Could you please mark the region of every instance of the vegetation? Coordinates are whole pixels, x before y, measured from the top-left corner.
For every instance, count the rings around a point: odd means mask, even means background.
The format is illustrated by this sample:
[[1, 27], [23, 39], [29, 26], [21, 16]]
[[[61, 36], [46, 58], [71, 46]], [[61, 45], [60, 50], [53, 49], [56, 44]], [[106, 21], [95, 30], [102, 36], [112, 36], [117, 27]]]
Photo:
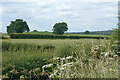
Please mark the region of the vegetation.
[[64, 34], [64, 32], [68, 30], [67, 23], [63, 22], [59, 23], [56, 23], [53, 27], [53, 33], [56, 34]]
[[90, 34], [90, 31], [86, 30], [88, 31], [83, 32], [86, 34]]
[[119, 37], [120, 33], [120, 27], [119, 25], [118, 32], [118, 42], [119, 40], [118, 44], [119, 46], [117, 47], [119, 47], [118, 51], [120, 52], [120, 35]]
[[2, 66], [3, 78], [16, 79], [22, 79], [26, 78], [31, 79], [39, 79], [58, 78], [118, 78], [118, 61], [116, 53], [116, 45], [110, 45], [110, 41], [108, 40], [85, 39], [80, 39], [72, 40], [68, 39], [64, 40], [54, 39], [55, 40], [41, 39], [12, 39], [8, 40], [3, 40], [2, 44], [3, 49], [2, 60]]
[[1, 35], [0, 34], [0, 39], [8, 39], [8, 38]]
[[28, 28], [27, 22], [22, 20], [23, 19], [16, 19], [15, 21], [11, 21], [11, 23], [8, 27], [7, 25], [7, 32], [8, 34], [13, 33], [20, 33], [24, 32], [28, 31], [26, 32], [30, 31], [29, 26]]
[[60, 35], [46, 34], [35, 34], [21, 33], [23, 34], [19, 33], [21, 34], [16, 33], [18, 34], [13, 33], [15, 34], [10, 34], [10, 38], [17, 39], [74, 39], [87, 38], [98, 39], [102, 39], [107, 38], [107, 39], [110, 37], [106, 36], [107, 37], [103, 36], [98, 36], [100, 35], [96, 36], [88, 36], [90, 35], [83, 36], [77, 35], [79, 36], [75, 35], [77, 36], [73, 35]]
[[[114, 33], [113, 32], [110, 38], [111, 44], [114, 44], [115, 41], [118, 41], [116, 43], [118, 47], [118, 49], [116, 50], [120, 51], [120, 47], [119, 46], [120, 42], [119, 29], [115, 29], [117, 28], [113, 29]], [[119, 56], [120, 54], [120, 53], [118, 54]]]
[[[118, 78], [118, 58], [119, 54], [118, 47], [118, 34], [114, 33], [111, 37], [107, 35], [89, 35], [92, 33], [88, 31], [83, 32], [85, 33], [83, 34], [71, 34], [67, 33], [63, 33], [68, 30], [67, 23], [64, 22], [60, 23], [56, 23], [53, 27], [53, 33], [45, 31], [46, 32], [37, 32], [39, 31], [35, 30], [32, 32], [27, 32], [30, 31], [28, 26], [26, 22], [21, 19], [18, 19], [14, 21], [11, 21], [11, 25], [7, 26], [7, 31], [9, 35], [10, 33], [10, 37], [6, 34], [4, 34], [0, 36], [3, 40], [2, 41], [2, 74], [3, 79], [13, 80], [14, 79], [25, 79], [38, 80], [36, 79], [44, 80], [52, 78]], [[116, 29], [117, 32], [118, 33], [118, 29]], [[3, 39], [3, 38], [7, 38], [8, 39]]]
[[33, 32], [39, 32], [37, 30], [33, 30]]
[[[111, 35], [112, 33], [116, 33], [112, 30], [109, 30], [105, 31], [92, 31], [91, 30], [90, 35]], [[84, 34], [84, 32], [71, 32], [71, 34]]]

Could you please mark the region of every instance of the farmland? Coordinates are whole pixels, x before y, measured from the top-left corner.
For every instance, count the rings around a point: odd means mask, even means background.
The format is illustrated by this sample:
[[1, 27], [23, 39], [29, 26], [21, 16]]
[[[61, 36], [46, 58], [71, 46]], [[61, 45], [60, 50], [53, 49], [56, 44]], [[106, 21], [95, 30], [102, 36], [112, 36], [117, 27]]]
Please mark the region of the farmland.
[[120, 77], [120, 73], [119, 69], [120, 64], [119, 60], [120, 56], [120, 13], [118, 3], [117, 1], [113, 2], [109, 1], [96, 1], [94, 0], [90, 1], [86, 0], [86, 1], [82, 0], [78, 1], [74, 0], [69, 0], [65, 1], [61, 0], [60, 1], [54, 0], [43, 1], [41, 0], [35, 1], [31, 0], [19, 1], [16, 2], [15, 0], [11, 2], [9, 0], [3, 1], [0, 5], [0, 13], [3, 13], [2, 18], [0, 22], [1, 26], [0, 39], [0, 80], [58, 80], [85, 80], [100, 79], [118, 80]]
[[[118, 59], [116, 53], [117, 55], [117, 45], [116, 43], [112, 44], [114, 43], [111, 44], [109, 38], [108, 40], [104, 39], [3, 39], [2, 42], [2, 58], [2, 66], [3, 78], [7, 78], [12, 79], [12, 78], [16, 79], [23, 78], [30, 78], [34, 79], [41, 78], [39, 79], [56, 78], [118, 78]], [[74, 35], [79, 35], [77, 34], [71, 34]]]

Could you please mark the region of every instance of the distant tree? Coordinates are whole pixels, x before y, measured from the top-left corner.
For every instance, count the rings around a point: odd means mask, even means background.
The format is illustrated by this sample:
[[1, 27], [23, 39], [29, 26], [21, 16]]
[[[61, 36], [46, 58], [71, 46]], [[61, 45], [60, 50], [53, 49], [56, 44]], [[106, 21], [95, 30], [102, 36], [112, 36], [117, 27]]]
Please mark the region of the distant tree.
[[86, 30], [84, 33], [86, 34], [90, 34], [90, 31]]
[[26, 32], [30, 31], [29, 26], [28, 28], [27, 22], [22, 20], [23, 19], [16, 19], [15, 21], [11, 21], [11, 23], [8, 27], [7, 25], [7, 32], [8, 34], [13, 33], [22, 33], [28, 31]]
[[56, 23], [53, 27], [53, 33], [56, 34], [64, 34], [64, 32], [68, 30], [67, 23], [63, 22], [58, 22], [60, 23]]
[[37, 30], [33, 30], [33, 32], [39, 32]]

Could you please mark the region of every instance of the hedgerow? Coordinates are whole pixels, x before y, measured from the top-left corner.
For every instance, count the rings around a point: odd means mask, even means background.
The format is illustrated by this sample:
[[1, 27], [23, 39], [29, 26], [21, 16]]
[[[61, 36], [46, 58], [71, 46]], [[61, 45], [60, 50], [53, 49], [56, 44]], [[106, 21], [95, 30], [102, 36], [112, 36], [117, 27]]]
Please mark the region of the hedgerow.
[[78, 36], [64, 35], [60, 35], [48, 34], [50, 35], [46, 34], [33, 34], [19, 33], [12, 33], [11, 35], [10, 33], [10, 38], [15, 39], [75, 39], [86, 38], [99, 39], [104, 39], [104, 38], [108, 39], [108, 37], [98, 36]]

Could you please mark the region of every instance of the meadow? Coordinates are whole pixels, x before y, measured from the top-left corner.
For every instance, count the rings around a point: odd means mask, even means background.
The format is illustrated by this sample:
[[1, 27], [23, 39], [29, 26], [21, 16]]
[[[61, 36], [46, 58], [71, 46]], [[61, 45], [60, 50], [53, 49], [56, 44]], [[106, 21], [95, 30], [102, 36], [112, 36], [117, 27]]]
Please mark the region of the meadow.
[[2, 70], [3, 78], [7, 79], [26, 79], [24, 78], [33, 79], [40, 79], [59, 78], [118, 78], [118, 68], [117, 43], [115, 42], [111, 44], [110, 40], [102, 39], [3, 39], [2, 42]]

